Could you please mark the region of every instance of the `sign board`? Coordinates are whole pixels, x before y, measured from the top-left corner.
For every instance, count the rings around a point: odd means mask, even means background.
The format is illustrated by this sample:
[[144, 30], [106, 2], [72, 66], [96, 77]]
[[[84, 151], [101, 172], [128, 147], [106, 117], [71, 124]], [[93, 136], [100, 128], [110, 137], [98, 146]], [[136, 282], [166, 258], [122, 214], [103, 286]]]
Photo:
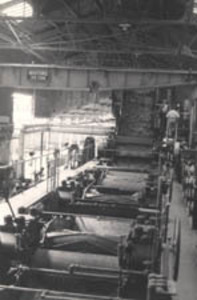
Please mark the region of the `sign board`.
[[44, 82], [48, 81], [49, 77], [49, 73], [48, 70], [40, 69], [36, 69], [32, 68], [34, 69], [29, 69], [27, 73], [27, 76], [28, 80], [36, 82]]

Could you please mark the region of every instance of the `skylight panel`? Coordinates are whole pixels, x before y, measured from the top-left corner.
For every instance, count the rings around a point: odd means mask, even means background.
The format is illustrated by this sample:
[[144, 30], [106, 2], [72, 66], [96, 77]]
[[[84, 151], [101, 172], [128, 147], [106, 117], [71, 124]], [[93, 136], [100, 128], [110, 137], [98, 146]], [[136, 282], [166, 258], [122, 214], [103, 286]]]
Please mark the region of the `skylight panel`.
[[0, 5], [3, 4], [8, 3], [6, 2], [10, 2], [10, 0], [0, 0]]
[[[2, 9], [2, 14], [7, 15], [5, 16], [16, 17], [31, 17], [33, 15], [33, 11], [32, 7], [29, 3], [23, 2], [22, 3], [16, 4], [7, 8], [3, 10]], [[2, 0], [4, 1], [6, 0]]]
[[196, 14], [197, 14], [197, 0], [194, 0], [193, 7], [193, 13]]

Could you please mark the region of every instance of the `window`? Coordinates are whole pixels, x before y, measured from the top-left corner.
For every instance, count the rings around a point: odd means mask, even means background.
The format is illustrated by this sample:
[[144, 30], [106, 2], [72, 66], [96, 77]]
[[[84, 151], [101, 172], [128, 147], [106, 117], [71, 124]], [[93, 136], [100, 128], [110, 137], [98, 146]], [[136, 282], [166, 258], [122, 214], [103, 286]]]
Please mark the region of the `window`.
[[33, 122], [34, 114], [34, 110], [33, 99], [32, 95], [18, 93], [14, 93], [13, 96], [13, 121], [15, 129], [20, 129], [24, 126], [23, 125], [31, 124]]
[[196, 14], [197, 14], [197, 0], [194, 0], [193, 5], [193, 13]]
[[0, 5], [2, 4], [6, 4], [7, 2], [7, 6], [5, 5], [1, 11], [2, 14], [7, 16], [14, 17], [31, 17], [33, 14], [33, 9], [31, 5], [25, 1], [21, 0], [21, 1], [22, 2], [18, 1], [14, 4], [14, 0], [13, 1], [13, 5], [10, 0], [0, 0]]

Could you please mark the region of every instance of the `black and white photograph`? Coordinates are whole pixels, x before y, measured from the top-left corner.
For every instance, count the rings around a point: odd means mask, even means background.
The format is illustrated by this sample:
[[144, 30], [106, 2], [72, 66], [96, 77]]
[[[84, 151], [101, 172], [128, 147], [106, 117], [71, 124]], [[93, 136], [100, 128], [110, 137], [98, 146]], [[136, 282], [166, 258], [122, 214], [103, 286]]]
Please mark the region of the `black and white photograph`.
[[0, 0], [0, 300], [197, 300], [197, 0]]

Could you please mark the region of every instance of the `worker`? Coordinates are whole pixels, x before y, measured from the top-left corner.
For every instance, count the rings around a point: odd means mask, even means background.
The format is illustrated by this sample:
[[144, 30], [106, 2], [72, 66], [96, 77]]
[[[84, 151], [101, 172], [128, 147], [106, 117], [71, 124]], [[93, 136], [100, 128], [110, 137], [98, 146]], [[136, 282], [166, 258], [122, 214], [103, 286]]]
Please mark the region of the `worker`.
[[176, 110], [179, 114], [180, 116], [181, 111], [181, 107], [180, 103], [177, 103], [176, 106]]
[[190, 161], [189, 162], [189, 172], [193, 177], [195, 174], [195, 165], [193, 160], [192, 160]]
[[183, 191], [183, 196], [186, 201], [188, 194], [189, 183], [188, 179], [190, 171], [189, 173], [189, 161], [187, 160], [184, 161], [183, 177], [183, 185], [182, 183]]
[[25, 250], [26, 244], [25, 245], [26, 240], [24, 238], [25, 235], [26, 225], [25, 217], [23, 216], [19, 216], [21, 217], [16, 218], [15, 223], [16, 221], [16, 235], [15, 233], [16, 239], [16, 245], [18, 253], [18, 256], [19, 260], [22, 259], [23, 253], [24, 248]]
[[166, 137], [168, 138], [164, 138], [162, 142], [162, 153], [165, 154], [164, 160], [163, 162], [167, 160], [169, 162], [173, 162], [174, 158], [174, 140], [172, 138]]
[[94, 176], [95, 184], [96, 186], [99, 182], [99, 180], [102, 174], [102, 171], [98, 168], [97, 167], [94, 171]]
[[143, 233], [143, 226], [139, 224], [136, 224], [133, 229], [133, 234], [132, 239], [134, 243], [139, 243], [140, 240], [142, 235], [143, 235], [144, 231]]
[[168, 112], [169, 108], [168, 102], [167, 99], [164, 99], [162, 105], [161, 104], [160, 117], [160, 127], [161, 135], [162, 137], [165, 131], [166, 125], [166, 116]]
[[131, 269], [133, 266], [133, 256], [135, 248], [134, 241], [133, 243], [132, 239], [127, 239], [124, 250], [125, 252], [125, 261], [126, 267], [127, 269]]
[[161, 176], [161, 189], [162, 195], [167, 195], [169, 187], [169, 184], [166, 177], [165, 176]]
[[188, 177], [187, 178], [187, 184], [188, 190], [187, 197], [186, 201], [187, 199], [188, 210], [189, 208], [189, 214], [191, 214], [192, 210], [193, 203], [195, 194], [195, 179], [194, 175], [190, 173]]
[[30, 214], [32, 217], [32, 218], [27, 225], [26, 228], [24, 236], [26, 248], [31, 248], [33, 252], [38, 246], [42, 237], [41, 235], [42, 227], [43, 229], [43, 224], [40, 220], [40, 214], [38, 210], [34, 208], [32, 208], [30, 212]]
[[65, 228], [69, 230], [73, 230], [73, 229], [75, 225], [75, 218], [72, 216], [67, 216], [65, 219]]
[[21, 217], [16, 218], [15, 222], [16, 222], [17, 231], [18, 233], [22, 233], [24, 230], [26, 225], [25, 218], [24, 216], [19, 216]]
[[190, 119], [190, 115], [191, 107], [190, 101], [189, 99], [185, 99], [183, 105], [182, 123], [182, 124], [185, 131], [185, 139], [188, 140], [189, 136]]
[[16, 231], [16, 227], [14, 225], [13, 219], [11, 215], [7, 215], [6, 217], [5, 215], [4, 221], [4, 225], [2, 229], [4, 232], [13, 233], [17, 232]]
[[166, 135], [168, 137], [172, 137], [172, 136], [174, 132], [174, 136], [176, 140], [178, 123], [178, 122], [180, 118], [180, 115], [178, 111], [174, 109], [170, 109], [172, 110], [169, 110], [166, 116], [167, 120]]
[[83, 194], [83, 187], [80, 181], [76, 180], [75, 183], [75, 199], [72, 200], [75, 200], [81, 198]]

